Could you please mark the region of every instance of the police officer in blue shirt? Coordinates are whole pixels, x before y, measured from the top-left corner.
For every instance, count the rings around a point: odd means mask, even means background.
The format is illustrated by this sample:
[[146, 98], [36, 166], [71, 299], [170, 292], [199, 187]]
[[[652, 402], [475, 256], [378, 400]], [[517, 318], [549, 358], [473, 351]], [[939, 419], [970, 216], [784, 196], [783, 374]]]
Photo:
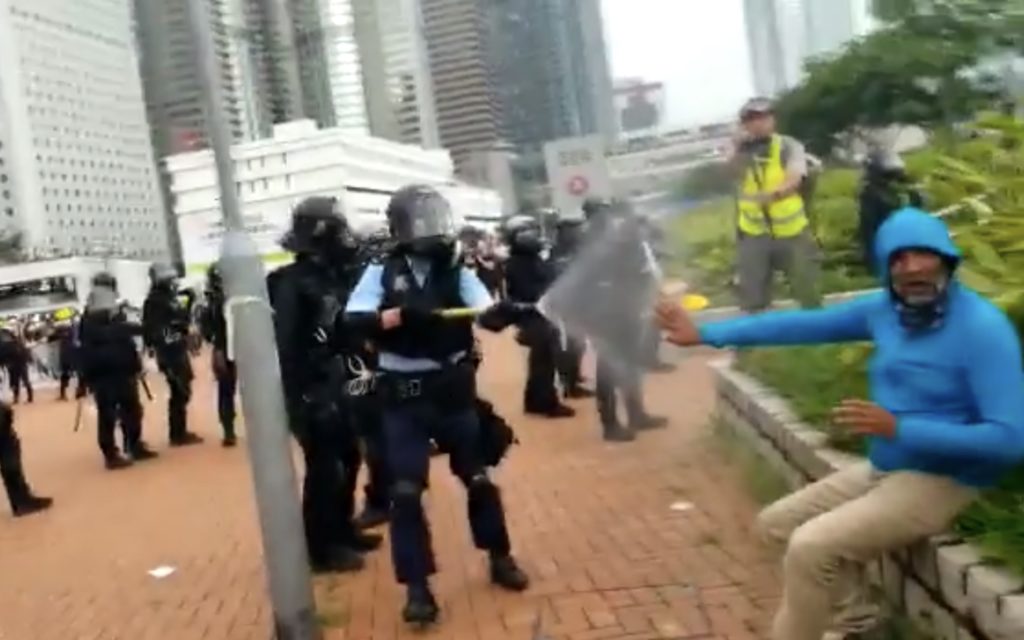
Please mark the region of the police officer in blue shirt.
[[509, 590], [525, 590], [529, 580], [513, 559], [499, 489], [488, 476], [480, 445], [480, 425], [476, 408], [475, 370], [472, 358], [474, 340], [471, 317], [443, 317], [440, 310], [466, 308], [481, 312], [493, 308], [494, 302], [482, 282], [458, 260], [456, 229], [450, 205], [434, 188], [411, 185], [394, 193], [386, 214], [397, 246], [380, 263], [368, 266], [345, 307], [347, 320], [375, 330], [379, 356], [378, 390], [383, 400], [382, 422], [393, 479], [390, 539], [397, 580], [408, 588], [403, 617], [408, 623], [424, 625], [436, 622], [439, 610], [427, 580], [435, 571], [429, 528], [420, 499], [428, 478], [432, 437], [451, 457], [451, 468], [467, 488], [469, 520], [475, 547], [489, 552], [491, 581]]

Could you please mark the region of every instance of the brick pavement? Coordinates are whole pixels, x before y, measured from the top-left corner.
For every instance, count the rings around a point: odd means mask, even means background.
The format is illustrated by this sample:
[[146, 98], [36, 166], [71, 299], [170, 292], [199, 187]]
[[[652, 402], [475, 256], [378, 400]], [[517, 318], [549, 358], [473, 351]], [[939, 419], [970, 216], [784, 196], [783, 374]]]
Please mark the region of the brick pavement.
[[[509, 338], [487, 339], [482, 389], [516, 425], [522, 441], [496, 475], [504, 490], [515, 551], [535, 581], [527, 594], [505, 594], [487, 585], [485, 558], [471, 549], [462, 490], [442, 460], [434, 469], [428, 503], [440, 569], [434, 585], [443, 609], [442, 625], [426, 633], [412, 633], [398, 622], [403, 593], [394, 585], [387, 552], [373, 554], [363, 574], [319, 578], [315, 587], [327, 640], [394, 640], [414, 637], [472, 640], [530, 639], [538, 619], [545, 637], [572, 640], [671, 638], [761, 639], [778, 593], [774, 564], [751, 540], [749, 528], [755, 507], [740, 488], [737, 476], [708, 446], [705, 426], [712, 403], [711, 381], [700, 356], [686, 360], [678, 372], [649, 378], [649, 406], [673, 417], [672, 427], [623, 446], [600, 442], [592, 402], [576, 403], [582, 412], [576, 420], [553, 422], [523, 418], [519, 411], [523, 358]], [[23, 440], [29, 479], [39, 492], [57, 498], [53, 511], [17, 521], [0, 510], [0, 640], [266, 640], [269, 614], [245, 449], [224, 450], [217, 446], [211, 382], [202, 370], [191, 417], [209, 444], [182, 450], [167, 451], [162, 384], [153, 384], [159, 400], [147, 407], [146, 438], [163, 453], [160, 459], [116, 474], [103, 471], [94, 440], [94, 416], [78, 434], [71, 434], [74, 405], [49, 401], [56, 391], [41, 391], [38, 405], [18, 408], [17, 426]], [[176, 567], [174, 575], [158, 581], [145, 572], [161, 564]], [[670, 505], [690, 502], [693, 508], [675, 512]]]

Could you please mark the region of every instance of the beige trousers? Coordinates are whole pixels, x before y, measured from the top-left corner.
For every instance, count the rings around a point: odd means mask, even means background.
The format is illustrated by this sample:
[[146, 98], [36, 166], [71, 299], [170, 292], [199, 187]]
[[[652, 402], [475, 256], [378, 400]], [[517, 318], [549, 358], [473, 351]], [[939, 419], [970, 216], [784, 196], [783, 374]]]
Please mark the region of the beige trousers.
[[888, 551], [899, 549], [925, 537], [945, 531], [957, 515], [977, 497], [977, 490], [960, 484], [948, 477], [915, 472], [882, 473], [875, 470], [865, 461], [840, 470], [768, 506], [758, 517], [757, 526], [763, 538], [777, 545], [787, 545], [783, 563], [784, 587], [782, 603], [774, 621], [772, 640], [821, 640], [828, 629], [838, 627], [845, 631], [861, 630], [874, 616], [865, 591], [865, 565]]

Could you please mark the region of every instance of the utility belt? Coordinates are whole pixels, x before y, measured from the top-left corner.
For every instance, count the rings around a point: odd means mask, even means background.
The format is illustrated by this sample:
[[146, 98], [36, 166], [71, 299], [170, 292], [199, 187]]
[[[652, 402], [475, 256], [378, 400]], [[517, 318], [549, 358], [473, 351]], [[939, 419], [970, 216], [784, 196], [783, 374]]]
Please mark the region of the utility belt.
[[378, 374], [377, 389], [385, 406], [398, 406], [411, 403], [427, 402], [433, 404], [444, 413], [452, 413], [472, 408], [476, 398], [476, 370], [468, 358], [457, 363], [447, 365], [438, 370], [418, 372], [401, 372], [383, 371]]

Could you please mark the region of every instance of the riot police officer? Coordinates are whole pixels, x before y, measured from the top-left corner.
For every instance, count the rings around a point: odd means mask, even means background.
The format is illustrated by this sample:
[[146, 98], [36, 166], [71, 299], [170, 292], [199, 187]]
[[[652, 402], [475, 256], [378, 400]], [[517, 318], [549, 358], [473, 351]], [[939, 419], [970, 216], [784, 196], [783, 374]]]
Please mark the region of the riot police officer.
[[389, 462], [394, 476], [390, 530], [392, 556], [398, 582], [407, 586], [407, 600], [402, 617], [412, 625], [436, 622], [439, 610], [428, 583], [435, 570], [430, 534], [421, 499], [428, 478], [432, 437], [449, 456], [452, 469], [467, 488], [468, 512], [475, 547], [489, 552], [491, 581], [510, 590], [524, 590], [529, 581], [512, 557], [499, 488], [490, 480], [480, 447], [481, 434], [476, 402], [472, 319], [443, 317], [441, 310], [455, 308], [486, 309], [492, 305], [492, 298], [477, 277], [457, 259], [454, 219], [449, 203], [435, 190], [425, 186], [408, 186], [395, 192], [386, 212], [397, 246], [381, 264], [367, 267], [346, 308], [349, 321], [378, 329], [379, 371], [378, 387], [383, 396], [383, 424]]
[[[94, 281], [102, 283], [91, 290], [79, 327], [80, 365], [85, 387], [79, 387], [80, 402], [86, 388], [93, 393], [97, 410], [97, 439], [107, 469], [116, 470], [129, 466], [132, 460], [139, 461], [155, 458], [157, 454], [149, 449], [142, 439], [142, 407], [138, 392], [139, 377], [142, 371], [141, 357], [136, 346], [135, 337], [142, 334], [142, 327], [128, 320], [113, 288], [105, 285], [113, 281], [104, 276]], [[129, 458], [122, 457], [115, 442], [115, 428], [120, 421], [125, 451]]]
[[226, 301], [223, 286], [223, 280], [219, 265], [215, 263], [207, 270], [206, 298], [199, 316], [199, 325], [203, 338], [212, 345], [212, 370], [217, 383], [218, 416], [223, 432], [222, 444], [226, 447], [234, 447], [237, 442], [235, 427], [236, 407], [235, 400], [237, 385], [237, 370], [228, 348], [228, 329], [224, 306]]
[[351, 270], [357, 251], [338, 200], [331, 197], [312, 197], [302, 201], [293, 211], [291, 229], [281, 244], [296, 255], [295, 262], [271, 273], [268, 283], [273, 307], [279, 359], [290, 425], [304, 453], [303, 512], [307, 548], [314, 572], [361, 570], [365, 563], [359, 553], [379, 547], [381, 537], [356, 531], [353, 521], [355, 483], [360, 461], [357, 438], [344, 401], [343, 390], [346, 377], [344, 356], [350, 332], [343, 326], [343, 312], [355, 275]]
[[[562, 329], [561, 333], [557, 358], [557, 367], [565, 398], [587, 398], [593, 396], [593, 392], [583, 386], [585, 381], [582, 372], [582, 360], [585, 349], [585, 340], [579, 336], [573, 335]], [[582, 248], [585, 235], [585, 221], [580, 218], [562, 218], [557, 222], [555, 240], [551, 257], [556, 273], [559, 277], [567, 271]]]
[[6, 403], [0, 402], [0, 478], [4, 484], [13, 515], [19, 517], [47, 509], [52, 505], [53, 501], [50, 497], [41, 497], [34, 495], [25, 478], [21, 455], [21, 444], [13, 425], [14, 415], [12, 407]]
[[[504, 229], [505, 240], [509, 247], [509, 255], [505, 270], [505, 286], [508, 300], [514, 303], [525, 304], [535, 304], [555, 279], [555, 266], [541, 255], [543, 249], [542, 230], [538, 221], [533, 217], [522, 215], [513, 217], [506, 222]], [[557, 350], [559, 337], [555, 326], [541, 315], [537, 314], [525, 320], [520, 326], [520, 340], [529, 350], [526, 385], [524, 392], [524, 409], [526, 413], [556, 418], [572, 417], [576, 412], [560, 402], [555, 384]]]
[[[597, 347], [596, 398], [604, 439], [614, 443], [635, 440], [635, 431], [660, 428], [668, 424], [664, 418], [649, 415], [644, 408], [641, 386], [641, 370], [644, 365], [644, 333], [653, 328], [653, 324], [637, 317], [635, 310], [647, 302], [639, 297], [651, 284], [648, 261], [643, 249], [641, 229], [624, 204], [590, 198], [582, 205], [592, 242], [613, 242], [610, 253], [617, 257], [595, 276], [598, 286], [622, 293], [603, 297], [606, 303], [615, 307], [602, 309], [594, 315], [601, 316], [604, 347]], [[618, 415], [618, 397], [620, 393], [626, 410], [627, 424], [623, 426]], [[622, 353], [608, 354], [605, 348], [612, 344]]]
[[923, 202], [921, 194], [914, 186], [906, 171], [902, 159], [894, 152], [875, 148], [866, 159], [858, 198], [859, 204], [859, 222], [858, 229], [862, 252], [864, 266], [871, 273], [876, 273], [878, 266], [874, 253], [875, 236], [879, 227], [893, 212], [905, 206], [921, 207]]
[[168, 411], [169, 439], [171, 446], [183, 446], [201, 443], [203, 439], [187, 429], [187, 409], [191, 396], [192, 372], [188, 341], [191, 325], [191, 307], [192, 297], [188, 292], [184, 303], [179, 296], [176, 270], [172, 265], [156, 263], [149, 268], [151, 286], [143, 307], [143, 334], [145, 346], [155, 355], [158, 368], [165, 377], [169, 391]]

